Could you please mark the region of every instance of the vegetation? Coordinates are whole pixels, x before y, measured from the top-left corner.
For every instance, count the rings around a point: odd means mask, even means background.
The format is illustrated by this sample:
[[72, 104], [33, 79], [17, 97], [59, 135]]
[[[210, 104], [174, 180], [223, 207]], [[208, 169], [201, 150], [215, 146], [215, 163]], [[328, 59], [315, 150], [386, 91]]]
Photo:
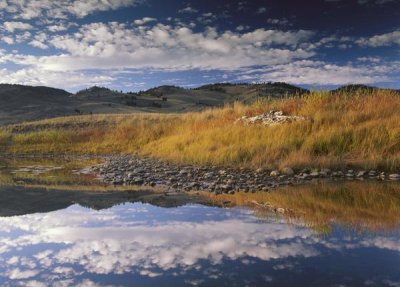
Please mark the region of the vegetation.
[[[16, 154], [28, 153], [59, 154], [71, 153], [82, 154], [138, 153], [144, 155], [157, 157], [177, 162], [215, 165], [240, 166], [254, 168], [261, 167], [272, 168], [290, 166], [294, 168], [311, 167], [328, 167], [332, 168], [345, 167], [376, 168], [391, 170], [400, 170], [400, 97], [394, 92], [382, 90], [364, 91], [359, 90], [353, 93], [344, 93], [314, 92], [308, 95], [283, 99], [265, 99], [248, 106], [238, 103], [221, 108], [186, 114], [145, 114], [82, 116], [67, 117], [9, 126], [0, 131], [0, 149], [7, 153]], [[299, 115], [310, 117], [310, 121], [299, 122], [274, 126], [248, 126], [234, 123], [236, 119], [244, 115], [250, 116], [259, 114], [270, 110], [281, 110], [290, 115]]]
[[283, 208], [290, 211], [285, 213], [286, 218], [290, 221], [303, 222], [320, 232], [325, 233], [329, 233], [332, 229], [333, 225], [339, 224], [353, 230], [364, 231], [374, 231], [391, 230], [399, 227], [400, 205], [400, 186], [395, 183], [388, 183], [384, 184], [375, 182], [362, 183], [362, 182], [344, 182], [340, 183], [319, 183], [294, 187], [286, 187], [276, 191], [267, 193], [263, 192], [251, 193], [237, 193], [233, 195], [224, 194], [216, 196], [210, 193], [202, 193], [202, 195], [215, 203], [229, 202], [234, 206], [250, 206], [255, 208], [259, 216], [264, 216], [271, 210], [262, 207], [266, 202], [272, 206]]

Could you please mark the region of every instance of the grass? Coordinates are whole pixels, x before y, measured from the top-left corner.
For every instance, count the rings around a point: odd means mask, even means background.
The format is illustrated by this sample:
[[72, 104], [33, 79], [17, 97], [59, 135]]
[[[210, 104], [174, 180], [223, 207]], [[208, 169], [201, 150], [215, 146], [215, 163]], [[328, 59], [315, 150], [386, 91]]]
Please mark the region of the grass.
[[[179, 115], [143, 114], [86, 116], [60, 118], [16, 125], [3, 128], [0, 132], [0, 152], [12, 154], [100, 154], [133, 153], [160, 158], [180, 163], [192, 163], [206, 165], [239, 166], [254, 168], [263, 167], [272, 169], [290, 166], [294, 168], [317, 167], [342, 168], [346, 167], [400, 170], [400, 97], [392, 91], [382, 91], [332, 94], [325, 92], [315, 92], [303, 97], [296, 97], [279, 100], [267, 100], [258, 102], [248, 106], [238, 103], [215, 109]], [[310, 121], [266, 127], [234, 124], [235, 120], [244, 115], [254, 115], [271, 110], [283, 110], [286, 114], [310, 117]]]
[[360, 182], [344, 182], [340, 183], [318, 183], [305, 186], [289, 187], [267, 193], [263, 192], [251, 193], [237, 193], [233, 195], [229, 195], [225, 194], [216, 196], [210, 193], [202, 193], [203, 196], [209, 199], [214, 203], [229, 202], [235, 206], [253, 206], [261, 217], [267, 210], [254, 205], [254, 201], [261, 205], [268, 203], [275, 207], [281, 207], [292, 212], [284, 213], [289, 221], [295, 220], [296, 221], [300, 220], [320, 232], [327, 233], [331, 231], [334, 224], [339, 224], [353, 230], [366, 231], [372, 231], [393, 230], [399, 226], [400, 208], [400, 186], [395, 183], [383, 183], [370, 182], [366, 183]]

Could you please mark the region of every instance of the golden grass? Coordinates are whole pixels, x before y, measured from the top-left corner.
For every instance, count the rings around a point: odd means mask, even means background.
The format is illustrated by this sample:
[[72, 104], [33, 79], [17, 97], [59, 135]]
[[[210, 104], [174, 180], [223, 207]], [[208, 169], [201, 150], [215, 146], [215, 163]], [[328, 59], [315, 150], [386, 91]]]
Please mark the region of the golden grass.
[[341, 183], [320, 183], [294, 187], [287, 187], [267, 193], [263, 192], [251, 193], [237, 193], [233, 195], [229, 195], [225, 194], [216, 196], [210, 193], [201, 193], [203, 197], [208, 198], [211, 202], [218, 203], [229, 201], [232, 205], [239, 206], [249, 206], [253, 207], [257, 210], [259, 215], [263, 215], [263, 209], [253, 203], [256, 202], [261, 205], [268, 203], [275, 207], [280, 207], [292, 211], [285, 214], [288, 220], [300, 220], [319, 231], [328, 232], [331, 230], [333, 224], [340, 224], [343, 226], [361, 231], [374, 231], [391, 230], [399, 226], [400, 210], [400, 185], [396, 183], [377, 183], [343, 182]]
[[[340, 167], [378, 168], [397, 171], [400, 167], [400, 97], [395, 93], [388, 91], [331, 94], [326, 92], [316, 92], [306, 96], [277, 100], [261, 101], [249, 106], [238, 103], [221, 108], [179, 115], [144, 114], [85, 116], [60, 118], [7, 127], [0, 132], [0, 144], [6, 152], [14, 154], [29, 153], [59, 154], [63, 153], [90, 154], [137, 153], [183, 163], [194, 163], [208, 165], [218, 165], [273, 168], [287, 166], [298, 168], [306, 166], [335, 168]], [[235, 120], [244, 115], [255, 115], [272, 109], [281, 110], [288, 114], [308, 116], [311, 121], [269, 127], [234, 124]]]

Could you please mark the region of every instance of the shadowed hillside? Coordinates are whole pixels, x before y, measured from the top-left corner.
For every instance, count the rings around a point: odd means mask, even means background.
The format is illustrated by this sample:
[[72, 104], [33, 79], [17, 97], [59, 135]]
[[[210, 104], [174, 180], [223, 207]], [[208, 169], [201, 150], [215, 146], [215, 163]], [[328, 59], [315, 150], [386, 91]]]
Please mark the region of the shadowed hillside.
[[269, 83], [265, 84], [222, 84], [206, 85], [192, 90], [174, 86], [162, 86], [139, 92], [124, 92], [96, 86], [71, 94], [63, 90], [51, 88], [4, 84], [0, 86], [0, 124], [8, 124], [61, 116], [75, 115], [146, 112], [165, 113], [176, 113], [202, 110], [209, 107], [220, 107], [225, 104], [240, 101], [244, 103], [251, 103], [260, 98], [269, 97], [280, 97], [291, 95], [308, 93], [308, 91], [291, 85], [280, 83]]

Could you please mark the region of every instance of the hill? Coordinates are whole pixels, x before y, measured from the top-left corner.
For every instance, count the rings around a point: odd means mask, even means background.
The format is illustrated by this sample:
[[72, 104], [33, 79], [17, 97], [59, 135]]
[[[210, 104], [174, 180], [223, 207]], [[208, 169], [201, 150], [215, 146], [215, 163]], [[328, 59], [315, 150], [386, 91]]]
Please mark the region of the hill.
[[[262, 98], [283, 98], [288, 96], [309, 94], [308, 90], [285, 83], [261, 83], [257, 84], [241, 83], [218, 83], [205, 85], [192, 89], [167, 85], [156, 87], [145, 91], [135, 92], [124, 92], [96, 86], [85, 89], [73, 94], [63, 90], [47, 87], [37, 87], [18, 85], [0, 84], [0, 125], [18, 123], [22, 122], [62, 116], [96, 114], [121, 114], [141, 112], [162, 113], [177, 113], [199, 111], [209, 107], [220, 107], [236, 101], [246, 104], [250, 104]], [[384, 89], [362, 85], [346, 85], [330, 92], [335, 93], [349, 93], [360, 91], [370, 92]]]
[[220, 107], [228, 103], [239, 101], [243, 103], [251, 103], [262, 97], [283, 97], [289, 95], [308, 93], [307, 90], [283, 83], [249, 84], [240, 84], [218, 83], [220, 84], [207, 85], [192, 89], [173, 86], [162, 86], [139, 92], [130, 92], [126, 93], [96, 86], [71, 94], [64, 90], [46, 87], [37, 87], [18, 85], [10, 85], [6, 84], [0, 85], [0, 125], [9, 124], [54, 117], [82, 114], [132, 113], [139, 112], [175, 113], [201, 110], [208, 107]]
[[0, 84], [0, 123], [9, 123], [43, 118], [50, 114], [62, 115], [67, 114], [65, 110], [65, 103], [69, 103], [71, 94], [63, 90], [59, 89], [37, 86], [39, 87], [5, 84]]

